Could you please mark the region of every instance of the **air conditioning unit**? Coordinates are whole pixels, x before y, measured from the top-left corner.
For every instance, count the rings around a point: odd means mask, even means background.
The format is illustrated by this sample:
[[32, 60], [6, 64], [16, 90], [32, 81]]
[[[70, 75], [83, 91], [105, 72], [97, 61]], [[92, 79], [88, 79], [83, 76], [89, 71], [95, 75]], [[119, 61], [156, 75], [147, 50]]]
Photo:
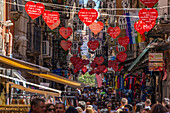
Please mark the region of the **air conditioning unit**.
[[49, 52], [50, 48], [49, 45], [49, 41], [43, 41], [43, 46], [42, 44], [43, 47], [42, 52], [44, 56], [49, 56]]

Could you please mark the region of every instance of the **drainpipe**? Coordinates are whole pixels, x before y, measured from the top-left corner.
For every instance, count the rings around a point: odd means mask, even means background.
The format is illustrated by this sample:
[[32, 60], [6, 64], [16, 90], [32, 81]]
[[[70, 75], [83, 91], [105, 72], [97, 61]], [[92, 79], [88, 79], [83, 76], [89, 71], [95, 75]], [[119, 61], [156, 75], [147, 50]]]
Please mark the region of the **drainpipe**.
[[[5, 57], [6, 56], [5, 45], [5, 36], [6, 26], [3, 25], [3, 29], [2, 33], [3, 43], [2, 53]], [[4, 5], [3, 10], [3, 20], [1, 21], [5, 22], [6, 20], [6, 0], [3, 0], [3, 7]]]

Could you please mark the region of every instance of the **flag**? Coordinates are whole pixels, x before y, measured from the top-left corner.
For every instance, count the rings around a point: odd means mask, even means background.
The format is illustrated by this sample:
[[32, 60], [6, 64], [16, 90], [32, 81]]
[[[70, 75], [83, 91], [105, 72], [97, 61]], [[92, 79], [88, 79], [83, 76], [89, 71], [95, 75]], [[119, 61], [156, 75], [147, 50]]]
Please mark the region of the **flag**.
[[102, 85], [102, 80], [100, 76], [101, 75], [95, 74], [97, 81], [98, 87], [101, 87]]

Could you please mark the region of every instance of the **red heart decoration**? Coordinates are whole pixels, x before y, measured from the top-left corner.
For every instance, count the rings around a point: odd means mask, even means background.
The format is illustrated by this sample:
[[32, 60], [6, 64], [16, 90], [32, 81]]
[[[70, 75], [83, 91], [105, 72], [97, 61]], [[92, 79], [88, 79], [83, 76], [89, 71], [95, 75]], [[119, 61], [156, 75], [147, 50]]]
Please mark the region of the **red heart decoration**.
[[75, 69], [79, 70], [83, 68], [84, 66], [83, 67], [82, 62], [77, 62], [79, 63], [74, 66], [75, 68]]
[[96, 66], [96, 63], [93, 61], [90, 65], [91, 68], [92, 66], [93, 70]]
[[95, 57], [94, 62], [99, 65], [100, 65], [104, 62], [104, 58], [102, 57]]
[[84, 73], [87, 72], [87, 68], [85, 67], [83, 67], [82, 70]]
[[107, 68], [103, 71], [105, 73], [109, 70]]
[[116, 58], [118, 61], [123, 62], [126, 60], [127, 56], [127, 54], [125, 53], [119, 53]]
[[120, 28], [118, 27], [112, 28], [114, 27], [109, 27], [107, 31], [107, 32], [111, 37], [115, 39], [121, 32]]
[[49, 27], [53, 25], [54, 24], [56, 24], [59, 19], [59, 17], [60, 17], [58, 12], [54, 11], [52, 12], [48, 11], [44, 11], [43, 16], [42, 16], [44, 20]]
[[160, 0], [140, 0], [143, 4], [150, 8], [151, 8]]
[[59, 31], [60, 35], [64, 38], [67, 39], [72, 33], [72, 28], [68, 27], [67, 28], [61, 27]]
[[74, 72], [77, 73], [79, 71], [75, 69], [74, 68]]
[[88, 26], [94, 22], [97, 18], [98, 16], [98, 12], [94, 9], [86, 10], [88, 9], [83, 8], [82, 10], [81, 8], [78, 14], [79, 17], [81, 21], [87, 25]]
[[149, 25], [154, 22], [155, 22], [156, 18], [157, 20], [158, 15], [158, 11], [155, 9], [151, 9], [149, 10], [145, 9], [141, 9], [139, 12], [139, 16], [140, 20], [142, 20], [145, 24]]
[[57, 22], [50, 26], [47, 26], [52, 30], [59, 26], [60, 24], [60, 18]]
[[155, 22], [152, 23], [148, 25], [147, 24], [143, 25], [143, 29], [148, 32], [149, 31], [155, 26]]
[[71, 57], [70, 60], [73, 65], [79, 64], [77, 63], [82, 60], [81, 58], [77, 57]]
[[103, 23], [100, 21], [96, 22], [98, 23], [94, 22], [90, 25], [89, 26], [90, 30], [95, 34], [98, 34], [103, 28]]
[[108, 63], [108, 67], [110, 68], [114, 65], [116, 64], [114, 63], [118, 64], [118, 62], [116, 61], [109, 60]]
[[92, 75], [96, 72], [93, 70], [92, 70], [88, 73], [91, 75]]
[[100, 43], [96, 40], [94, 41], [89, 41], [88, 44], [87, 44], [90, 49], [94, 51], [95, 50], [98, 48], [99, 44]]
[[[122, 53], [120, 52], [124, 52], [128, 49], [127, 48], [126, 46], [118, 46], [117, 44], [116, 48], [117, 52]], [[119, 47], [122, 48], [123, 48], [125, 49], [120, 51], [119, 48]]]
[[109, 60], [108, 63], [108, 67], [111, 68], [111, 66], [114, 71], [118, 71], [118, 61], [113, 61]]
[[45, 8], [43, 4], [39, 3], [37, 3], [35, 4], [34, 2], [30, 1], [26, 3], [25, 6], [25, 10], [29, 16], [33, 19], [35, 19], [40, 16], [42, 15], [40, 14], [43, 14]]
[[90, 61], [89, 60], [85, 60], [84, 58], [83, 63], [82, 65], [86, 65], [89, 64]]
[[101, 72], [105, 72], [103, 71], [107, 68], [106, 67], [105, 65], [100, 65], [97, 67], [98, 71], [98, 72], [103, 73]]
[[60, 45], [65, 51], [69, 49], [70, 47], [71, 49], [72, 43], [72, 42], [68, 40], [69, 41], [62, 40], [60, 43]]
[[129, 37], [125, 36], [127, 37], [122, 38], [121, 36], [118, 40], [118, 43], [123, 46], [124, 46], [124, 47], [128, 45], [130, 41]]
[[144, 22], [140, 20], [137, 22], [135, 22], [134, 26], [135, 30], [141, 34], [144, 34], [145, 33], [145, 29], [142, 27], [147, 25], [143, 23]]

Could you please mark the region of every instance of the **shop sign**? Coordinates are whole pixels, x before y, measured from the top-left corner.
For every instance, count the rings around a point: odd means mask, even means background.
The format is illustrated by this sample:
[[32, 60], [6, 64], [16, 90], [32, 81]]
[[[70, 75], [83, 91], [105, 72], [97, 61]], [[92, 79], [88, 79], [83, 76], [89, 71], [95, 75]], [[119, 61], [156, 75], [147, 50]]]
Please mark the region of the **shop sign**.
[[163, 63], [149, 63], [149, 71], [163, 71]]
[[149, 61], [163, 61], [163, 53], [149, 53]]
[[[40, 83], [41, 86], [49, 87], [50, 83]], [[43, 88], [38, 88], [41, 89]]]

